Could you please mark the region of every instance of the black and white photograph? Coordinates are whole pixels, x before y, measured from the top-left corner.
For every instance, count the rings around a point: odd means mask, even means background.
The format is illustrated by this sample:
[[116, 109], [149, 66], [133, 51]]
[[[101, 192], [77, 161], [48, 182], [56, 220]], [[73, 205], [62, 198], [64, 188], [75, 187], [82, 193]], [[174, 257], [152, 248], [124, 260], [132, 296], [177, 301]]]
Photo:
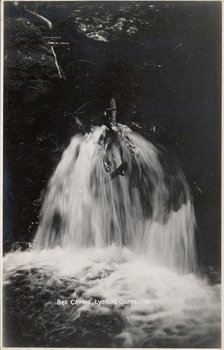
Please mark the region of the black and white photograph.
[[45, 1], [2, 1], [2, 98], [3, 154], [2, 175], [3, 179], [2, 290], [2, 348], [201, 348], [221, 348], [221, 127], [222, 1]]

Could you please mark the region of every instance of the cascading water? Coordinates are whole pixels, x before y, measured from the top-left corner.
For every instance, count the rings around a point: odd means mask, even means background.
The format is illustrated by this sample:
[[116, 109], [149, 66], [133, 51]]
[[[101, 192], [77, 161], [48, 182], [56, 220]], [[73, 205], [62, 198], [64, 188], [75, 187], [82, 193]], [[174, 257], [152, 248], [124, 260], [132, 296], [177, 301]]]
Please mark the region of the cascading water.
[[[69, 247], [73, 250], [82, 247], [104, 247], [113, 244], [121, 247], [125, 246], [140, 254], [146, 254], [150, 260], [184, 272], [195, 270], [196, 264], [194, 238], [195, 217], [188, 186], [181, 170], [174, 163], [168, 167], [162, 154], [154, 145], [123, 125], [118, 125], [117, 138], [108, 151], [105, 146], [107, 135], [105, 126], [95, 128], [92, 132], [83, 137], [75, 136], [64, 153], [62, 159], [50, 181], [48, 190], [41, 214], [41, 222], [35, 240], [35, 248], [40, 249], [53, 248], [58, 245], [64, 248]], [[113, 169], [117, 169], [124, 160], [127, 164], [127, 170], [124, 176], [119, 175], [113, 179], [105, 170], [103, 159], [108, 158]], [[167, 168], [174, 167], [171, 171]]]
[[50, 181], [41, 213], [40, 224], [34, 240], [34, 248], [23, 252], [18, 251], [7, 254], [4, 259], [4, 300], [6, 330], [4, 334], [6, 346], [37, 347], [172, 347], [220, 347], [220, 284], [211, 285], [207, 279], [194, 273], [196, 266], [194, 235], [195, 222], [194, 211], [188, 186], [185, 178], [178, 166], [153, 145], [127, 127], [120, 124], [109, 132], [106, 126], [96, 127], [87, 135], [73, 137]]

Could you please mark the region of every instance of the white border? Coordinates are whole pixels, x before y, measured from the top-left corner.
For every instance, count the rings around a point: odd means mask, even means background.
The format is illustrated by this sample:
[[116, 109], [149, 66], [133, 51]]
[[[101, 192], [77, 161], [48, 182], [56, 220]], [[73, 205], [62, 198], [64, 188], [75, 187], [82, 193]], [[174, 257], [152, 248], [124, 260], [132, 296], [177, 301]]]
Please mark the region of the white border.
[[[4, 66], [3, 62], [4, 58], [4, 4], [5, 0], [0, 0], [1, 2], [0, 15], [1, 13], [1, 53], [0, 76], [1, 84], [0, 91], [1, 95], [0, 104], [0, 162], [0, 196], [1, 200], [0, 205], [0, 238], [1, 256], [0, 260], [3, 261], [3, 191], [3, 153], [4, 149], [3, 140], [3, 98]], [[15, 349], [27, 350], [40, 349], [38, 350], [47, 349], [49, 350], [54, 349], [62, 350], [64, 348], [47, 348], [37, 347], [33, 348], [25, 347], [18, 347], [14, 348], [6, 347], [3, 348], [2, 340], [3, 313], [2, 315], [3, 305], [2, 297], [3, 293], [3, 284], [1, 282], [0, 299], [1, 303], [0, 304], [1, 309], [0, 318], [0, 349], [12, 350]], [[222, 59], [224, 56], [223, 38], [224, 28], [223, 0], [175, 0], [139, 0], [146, 2], [218, 2], [222, 3]], [[224, 224], [223, 220], [224, 216], [224, 210], [222, 205], [221, 210], [221, 257], [221, 264], [222, 272], [221, 276], [223, 282], [224, 258], [223, 260], [224, 244], [223, 236], [224, 228]], [[222, 124], [223, 120], [223, 104], [224, 100], [223, 83], [224, 74], [223, 69], [223, 59], [222, 62], [222, 108], [221, 131], [221, 144], [221, 154], [224, 154], [224, 147], [223, 140], [224, 132]], [[223, 344], [224, 323], [223, 319], [224, 315], [223, 288], [221, 288], [221, 294], [222, 298], [221, 307], [222, 318], [221, 323], [223, 332], [221, 334], [221, 348], [216, 349], [224, 349]], [[104, 0], [42, 0], [40, 1], [49, 2], [73, 2], [80, 1], [78, 2], [93, 1], [106, 1]], [[221, 204], [223, 205], [224, 196], [224, 192], [222, 189], [222, 184], [224, 183], [223, 162], [221, 158], [221, 167], [222, 171], [221, 182], [221, 189], [222, 193]], [[0, 273], [0, 281], [2, 282], [3, 272], [3, 264], [1, 264]], [[111, 2], [116, 1], [135, 1], [137, 0], [105, 0]], [[73, 349], [81, 350], [89, 348], [65, 348], [66, 350]], [[148, 348], [151, 350], [159, 350], [165, 348]], [[40, 0], [23, 0], [29, 2], [36, 2]], [[124, 348], [131, 350], [138, 349], [142, 349], [140, 348]], [[5, 2], [12, 2], [15, 0], [8, 0]], [[108, 349], [108, 348], [100, 348], [98, 350]], [[180, 350], [189, 349], [187, 348], [181, 348]], [[89, 349], [98, 349], [98, 348], [91, 348]], [[175, 348], [175, 350], [179, 350], [179, 348]], [[202, 348], [197, 348], [195, 349], [199, 350]], [[210, 350], [208, 347], [206, 350]]]

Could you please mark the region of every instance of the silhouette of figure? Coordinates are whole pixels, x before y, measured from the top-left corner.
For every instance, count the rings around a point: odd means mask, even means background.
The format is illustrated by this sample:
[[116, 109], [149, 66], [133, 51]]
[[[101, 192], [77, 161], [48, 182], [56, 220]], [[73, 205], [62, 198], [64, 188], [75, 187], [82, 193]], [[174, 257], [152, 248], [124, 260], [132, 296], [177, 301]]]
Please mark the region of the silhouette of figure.
[[[110, 107], [105, 110], [104, 114], [106, 118], [105, 119], [105, 125], [107, 126], [106, 133], [104, 137], [104, 143], [105, 155], [103, 159], [104, 167], [106, 172], [110, 173], [112, 179], [119, 175], [124, 176], [127, 169], [127, 164], [128, 163], [123, 160], [123, 153], [120, 141], [119, 130], [117, 123], [117, 114], [116, 103], [114, 98], [110, 98]], [[112, 172], [112, 150], [115, 145], [119, 150], [121, 161], [122, 162], [120, 166]]]

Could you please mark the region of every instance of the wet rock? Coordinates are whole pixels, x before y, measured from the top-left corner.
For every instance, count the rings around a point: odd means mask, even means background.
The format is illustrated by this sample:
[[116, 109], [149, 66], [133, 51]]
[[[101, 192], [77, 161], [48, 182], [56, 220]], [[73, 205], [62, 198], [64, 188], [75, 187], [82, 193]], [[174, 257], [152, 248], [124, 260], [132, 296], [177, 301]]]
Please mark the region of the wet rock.
[[[21, 208], [20, 212], [15, 212], [7, 198], [6, 202], [8, 206], [6, 215], [11, 224], [11, 234], [12, 240], [31, 240], [38, 223], [37, 218], [41, 203], [38, 201], [43, 185], [47, 180], [46, 172], [50, 173], [52, 164], [49, 160], [45, 163], [55, 145], [49, 135], [49, 131], [52, 127], [52, 120], [57, 113], [58, 105], [54, 105], [60, 93], [61, 85], [53, 55], [49, 46], [44, 39], [41, 30], [26, 18], [17, 15], [13, 17], [5, 17], [5, 55], [4, 59], [5, 79], [4, 89], [5, 97], [4, 125], [5, 139], [5, 154], [8, 166], [6, 176], [9, 186], [7, 196], [11, 194], [17, 186], [22, 187], [23, 191], [16, 194], [14, 198], [17, 208]], [[7, 224], [4, 229], [6, 237], [10, 236]], [[44, 130], [48, 138], [41, 139]], [[6, 243], [4, 247], [7, 251], [10, 243]]]
[[15, 242], [11, 244], [11, 248], [10, 251], [18, 251], [16, 250], [24, 251], [31, 248], [31, 244], [30, 243], [25, 241], [20, 241], [22, 242]]

